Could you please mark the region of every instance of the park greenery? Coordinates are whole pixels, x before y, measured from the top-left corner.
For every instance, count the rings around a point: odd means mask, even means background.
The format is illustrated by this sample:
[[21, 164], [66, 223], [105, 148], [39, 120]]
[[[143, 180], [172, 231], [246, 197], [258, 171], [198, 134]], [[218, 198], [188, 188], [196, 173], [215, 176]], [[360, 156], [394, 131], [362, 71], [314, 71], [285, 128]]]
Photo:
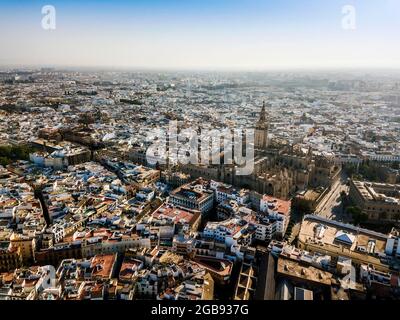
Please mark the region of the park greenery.
[[0, 145], [0, 165], [5, 166], [18, 160], [27, 160], [29, 159], [29, 155], [32, 151], [32, 148], [28, 146], [24, 145]]
[[[352, 178], [358, 180], [363, 180], [379, 182], [386, 182], [382, 178], [382, 165], [374, 162], [369, 161], [365, 161], [357, 165], [355, 164], [350, 164], [346, 165], [344, 169], [347, 175]], [[389, 168], [397, 170], [400, 169], [400, 162], [393, 162], [387, 165]]]

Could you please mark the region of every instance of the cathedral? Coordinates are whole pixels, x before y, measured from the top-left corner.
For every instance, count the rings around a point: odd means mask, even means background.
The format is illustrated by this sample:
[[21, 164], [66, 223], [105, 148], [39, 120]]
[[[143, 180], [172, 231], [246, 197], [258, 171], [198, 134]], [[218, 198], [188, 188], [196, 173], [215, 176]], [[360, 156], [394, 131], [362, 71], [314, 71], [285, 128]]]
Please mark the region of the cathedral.
[[230, 164], [210, 165], [196, 165], [188, 164], [180, 167], [179, 171], [189, 174], [193, 178], [202, 177], [206, 179], [211, 179], [224, 182], [239, 187], [248, 188], [262, 194], [266, 194], [285, 199], [289, 199], [295, 195], [298, 191], [303, 191], [320, 187], [325, 188], [331, 187], [338, 179], [340, 174], [341, 168], [335, 165], [332, 159], [314, 155], [311, 149], [303, 151], [300, 146], [294, 145], [284, 145], [280, 146], [269, 139], [268, 135], [270, 123], [267, 117], [266, 108], [266, 104], [263, 103], [259, 119], [256, 124], [255, 129], [255, 147], [254, 170], [252, 174], [248, 175], [236, 175], [235, 165]]

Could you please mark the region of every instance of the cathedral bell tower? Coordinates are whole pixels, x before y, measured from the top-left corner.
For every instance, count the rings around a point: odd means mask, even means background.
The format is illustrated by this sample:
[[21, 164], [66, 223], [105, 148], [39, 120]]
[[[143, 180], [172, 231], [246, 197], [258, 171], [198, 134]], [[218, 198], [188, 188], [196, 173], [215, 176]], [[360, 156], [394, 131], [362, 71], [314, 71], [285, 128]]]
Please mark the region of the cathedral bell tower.
[[265, 102], [263, 102], [262, 111], [261, 109], [260, 117], [257, 123], [256, 122], [255, 133], [255, 149], [265, 149], [269, 146], [268, 135], [269, 124], [266, 119]]

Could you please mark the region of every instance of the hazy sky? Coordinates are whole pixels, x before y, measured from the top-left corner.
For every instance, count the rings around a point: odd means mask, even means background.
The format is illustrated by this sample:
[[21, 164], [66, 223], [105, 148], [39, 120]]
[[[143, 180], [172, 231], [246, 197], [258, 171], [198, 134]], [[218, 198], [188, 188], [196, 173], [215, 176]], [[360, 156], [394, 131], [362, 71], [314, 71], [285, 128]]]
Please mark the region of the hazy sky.
[[[0, 65], [43, 65], [120, 67], [220, 69], [245, 69], [258, 70], [274, 68], [357, 67], [387, 67], [400, 68], [400, 0], [394, 0], [184, 0], [76, 1], [0, 0]], [[56, 30], [44, 30], [41, 25], [42, 16], [42, 6], [51, 4], [56, 8]], [[353, 5], [356, 10], [356, 30], [342, 29], [343, 5]]]

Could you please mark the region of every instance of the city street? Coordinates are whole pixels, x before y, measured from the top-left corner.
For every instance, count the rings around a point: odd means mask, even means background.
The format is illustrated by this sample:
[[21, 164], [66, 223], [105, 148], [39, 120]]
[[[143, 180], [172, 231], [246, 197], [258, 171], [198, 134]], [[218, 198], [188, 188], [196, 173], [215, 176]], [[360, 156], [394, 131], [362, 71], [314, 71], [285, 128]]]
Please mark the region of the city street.
[[342, 202], [341, 195], [340, 195], [343, 190], [347, 195], [350, 188], [346, 185], [347, 177], [343, 175], [338, 183], [330, 193], [326, 195], [316, 212], [319, 215], [325, 218], [345, 222], [349, 222], [352, 218], [345, 214]]

